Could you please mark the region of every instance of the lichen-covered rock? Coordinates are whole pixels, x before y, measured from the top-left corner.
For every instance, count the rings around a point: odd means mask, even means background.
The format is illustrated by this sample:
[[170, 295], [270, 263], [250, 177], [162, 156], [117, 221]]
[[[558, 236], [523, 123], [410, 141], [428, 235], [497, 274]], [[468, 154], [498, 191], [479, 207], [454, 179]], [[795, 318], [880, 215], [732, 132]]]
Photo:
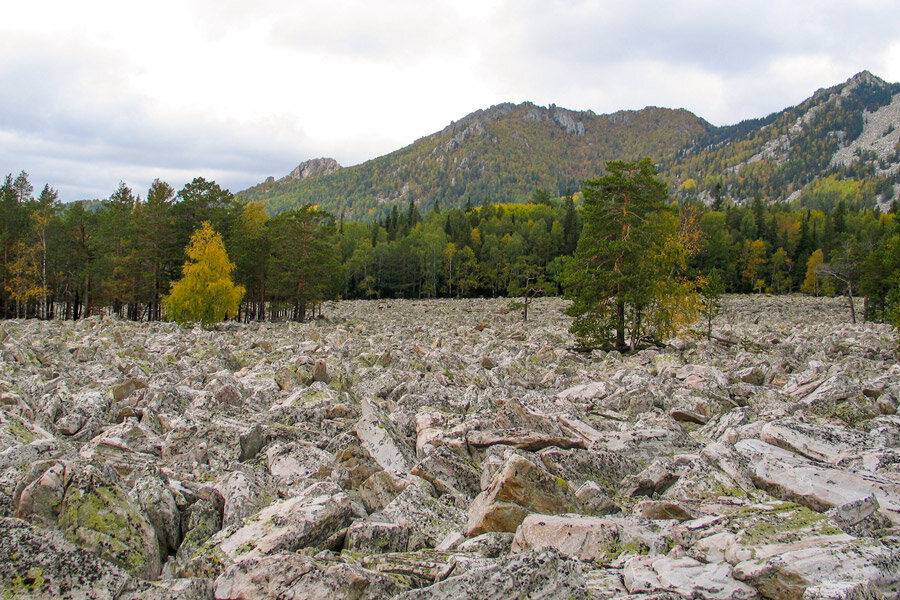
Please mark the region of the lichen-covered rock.
[[137, 481], [128, 496], [148, 519], [156, 533], [161, 560], [165, 560], [167, 556], [174, 555], [181, 543], [182, 537], [181, 515], [174, 494], [168, 483], [157, 476], [147, 475]]
[[145, 581], [133, 583], [117, 600], [213, 600], [213, 582], [208, 579], [189, 579], [167, 579], [156, 582], [149, 582]]
[[[323, 305], [322, 318], [302, 323], [228, 322], [209, 330], [97, 317], [69, 321], [0, 321], [0, 516], [20, 516], [36, 532], [65, 530], [96, 562], [130, 576], [119, 598], [212, 598], [212, 579], [231, 567], [247, 594], [347, 596], [458, 593], [474, 597], [580, 596], [582, 588], [563, 589], [555, 570], [539, 583], [508, 568], [544, 547], [584, 558], [585, 588], [602, 600], [670, 600], [747, 595], [747, 585], [766, 600], [878, 600], [896, 597], [900, 432], [897, 336], [887, 324], [847, 322], [845, 299], [755, 295], [725, 297], [723, 315], [712, 324], [718, 340], [685, 336], [633, 354], [572, 352], [564, 299], [536, 298], [526, 324], [505, 299], [340, 301]], [[84, 549], [124, 565], [152, 556], [164, 563], [159, 580], [148, 581], [155, 564], [126, 571]], [[99, 580], [97, 590], [75, 587], [87, 597], [111, 597], [110, 587]], [[322, 501], [296, 500], [314, 482]], [[371, 574], [389, 578], [396, 588], [380, 588]], [[564, 571], [576, 563], [556, 560]], [[339, 558], [324, 549], [347, 550]]]
[[269, 556], [261, 556], [244, 559], [229, 567], [216, 579], [214, 590], [216, 599], [266, 600], [273, 598], [288, 600], [331, 600], [335, 598], [346, 598], [356, 600], [386, 600], [393, 597], [402, 589], [388, 576], [350, 564], [336, 561], [324, 561], [293, 553], [280, 553]]
[[183, 572], [201, 576], [215, 576], [230, 565], [242, 560], [309, 547], [338, 548], [343, 541], [343, 531], [350, 523], [352, 512], [349, 497], [330, 481], [314, 484], [299, 494], [286, 500], [275, 502], [245, 520], [241, 524], [219, 531], [203, 545], [195, 556], [189, 560]]
[[494, 565], [472, 570], [464, 574], [449, 578], [429, 586], [400, 594], [394, 600], [470, 600], [474, 598], [481, 600], [512, 600], [518, 598], [539, 598], [543, 600], [587, 600], [588, 596], [583, 575], [576, 561], [562, 558], [556, 553], [545, 551], [519, 554]]
[[623, 569], [623, 581], [630, 594], [647, 594], [674, 593], [686, 600], [755, 600], [760, 597], [759, 592], [752, 587], [731, 577], [731, 566], [725, 563], [705, 564], [690, 558], [645, 557], [639, 556], [628, 560]]
[[835, 468], [828, 465], [811, 461], [801, 456], [759, 440], [748, 439], [735, 443], [735, 449], [749, 460], [750, 475], [757, 484], [778, 497], [799, 502], [815, 510], [822, 511], [852, 503], [873, 495], [877, 498], [881, 513], [895, 525], [900, 525], [900, 483], [868, 473]]
[[621, 552], [620, 535], [620, 528], [616, 522], [607, 519], [588, 517], [571, 517], [531, 514], [518, 527], [510, 550], [515, 553], [533, 550], [541, 550], [554, 549], [563, 556], [589, 562], [606, 562], [615, 557]]
[[55, 526], [59, 516], [63, 499], [72, 473], [71, 463], [64, 461], [53, 460], [49, 461], [39, 461], [29, 466], [28, 473], [22, 479], [15, 493], [15, 516], [20, 518], [37, 521], [46, 526]]
[[64, 538], [58, 531], [35, 526], [16, 518], [0, 518], [0, 597], [21, 600], [43, 600], [49, 598], [66, 598], [74, 600], [115, 600], [132, 580], [131, 576], [122, 569], [77, 546]]
[[566, 480], [552, 475], [540, 466], [518, 454], [509, 455], [502, 467], [491, 479], [487, 488], [477, 496], [469, 509], [467, 529], [467, 534], [472, 536], [491, 531], [514, 531], [529, 513], [553, 514], [576, 511], [580, 502]]
[[410, 530], [409, 550], [436, 547], [441, 540], [449, 534], [463, 529], [466, 517], [465, 510], [455, 505], [454, 500], [448, 495], [437, 497], [433, 494], [433, 487], [425, 481], [412, 476], [412, 482], [389, 503], [382, 509], [371, 516], [372, 520], [381, 520], [406, 526]]
[[90, 465], [86, 465], [73, 474], [60, 507], [59, 528], [69, 540], [139, 577], [150, 579], [158, 576], [161, 569], [160, 552], [156, 532], [147, 518], [129, 498], [113, 477]]
[[358, 521], [350, 526], [347, 532], [344, 548], [352, 552], [363, 554], [381, 554], [389, 552], [405, 552], [409, 550], [410, 530], [408, 526], [395, 523], [384, 523], [369, 519], [370, 520]]

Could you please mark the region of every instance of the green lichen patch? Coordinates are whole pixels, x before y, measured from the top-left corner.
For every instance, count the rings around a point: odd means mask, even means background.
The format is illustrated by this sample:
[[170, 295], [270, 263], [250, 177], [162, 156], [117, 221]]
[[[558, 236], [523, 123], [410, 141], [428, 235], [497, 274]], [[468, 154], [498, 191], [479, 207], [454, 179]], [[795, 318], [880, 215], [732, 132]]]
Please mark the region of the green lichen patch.
[[59, 521], [59, 528], [69, 540], [126, 570], [131, 574], [142, 577], [154, 577], [160, 569], [155, 533], [147, 520], [127, 499], [121, 490], [112, 486], [102, 485], [88, 489], [69, 489], [64, 499]]
[[754, 505], [741, 508], [729, 514], [733, 527], [739, 535], [740, 543], [750, 546], [775, 543], [789, 543], [815, 536], [835, 535], [843, 533], [825, 516], [799, 504], [786, 502], [769, 505]]

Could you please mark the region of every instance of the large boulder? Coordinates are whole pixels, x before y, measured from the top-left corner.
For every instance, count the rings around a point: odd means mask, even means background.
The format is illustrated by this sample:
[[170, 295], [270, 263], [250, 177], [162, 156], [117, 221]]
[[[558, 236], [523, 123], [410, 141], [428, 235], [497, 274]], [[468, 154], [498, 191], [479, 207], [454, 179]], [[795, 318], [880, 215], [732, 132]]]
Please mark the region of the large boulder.
[[545, 514], [554, 514], [577, 511], [580, 502], [566, 480], [553, 476], [545, 469], [519, 454], [510, 453], [501, 467], [492, 477], [485, 488], [475, 499], [468, 511], [467, 535], [472, 536], [491, 531], [514, 531], [528, 514], [535, 512]]
[[674, 559], [666, 557], [638, 556], [628, 560], [623, 569], [623, 579], [626, 587], [631, 594], [647, 594], [674, 593], [686, 600], [755, 600], [761, 597], [759, 592], [752, 587], [731, 577], [731, 565], [724, 563], [715, 563], [705, 564], [688, 557]]
[[156, 531], [148, 519], [116, 481], [114, 474], [105, 473], [91, 465], [86, 465], [73, 474], [60, 507], [59, 528], [67, 538], [86, 549], [119, 566], [135, 576], [150, 579], [158, 576], [161, 569], [160, 550]]
[[333, 483], [321, 482], [311, 486], [298, 495], [272, 504], [238, 524], [222, 530], [209, 539], [186, 565], [184, 573], [199, 576], [214, 576], [237, 561], [310, 547], [337, 548], [342, 544], [344, 530], [350, 524], [352, 513], [350, 498]]
[[815, 462], [786, 450], [756, 439], [745, 439], [735, 444], [735, 450], [749, 461], [749, 474], [756, 484], [777, 497], [801, 503], [819, 512], [858, 502], [874, 495], [880, 507], [880, 512], [895, 525], [900, 525], [900, 483], [873, 474], [836, 468], [826, 464]]
[[380, 573], [342, 562], [319, 560], [295, 553], [285, 552], [271, 555], [246, 558], [228, 568], [216, 579], [214, 589], [216, 599], [266, 600], [272, 598], [287, 600], [331, 600], [337, 598], [345, 598], [355, 600], [386, 600], [393, 597], [402, 589], [389, 577]]

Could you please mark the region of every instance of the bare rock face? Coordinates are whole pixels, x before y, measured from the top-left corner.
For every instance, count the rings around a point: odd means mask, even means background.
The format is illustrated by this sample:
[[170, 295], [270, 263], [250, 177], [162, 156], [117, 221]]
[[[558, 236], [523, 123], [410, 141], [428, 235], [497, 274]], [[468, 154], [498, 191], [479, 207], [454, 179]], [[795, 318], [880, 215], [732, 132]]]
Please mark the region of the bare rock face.
[[329, 175], [338, 171], [343, 167], [335, 160], [331, 158], [316, 158], [304, 162], [297, 166], [285, 179], [304, 180]]
[[[896, 334], [884, 324], [848, 324], [846, 299], [759, 296], [727, 297], [712, 340], [689, 335], [634, 353], [572, 351], [563, 299], [535, 298], [526, 324], [504, 299], [415, 301], [395, 300], [325, 303], [321, 317], [307, 323], [224, 323], [211, 330], [93, 317], [75, 322], [0, 321], [0, 571], [0, 597], [156, 599], [269, 598], [598, 598], [612, 600], [875, 600], [900, 598], [900, 377]], [[572, 121], [559, 110], [559, 126], [572, 131]], [[315, 176], [319, 168], [311, 163], [296, 176]]]

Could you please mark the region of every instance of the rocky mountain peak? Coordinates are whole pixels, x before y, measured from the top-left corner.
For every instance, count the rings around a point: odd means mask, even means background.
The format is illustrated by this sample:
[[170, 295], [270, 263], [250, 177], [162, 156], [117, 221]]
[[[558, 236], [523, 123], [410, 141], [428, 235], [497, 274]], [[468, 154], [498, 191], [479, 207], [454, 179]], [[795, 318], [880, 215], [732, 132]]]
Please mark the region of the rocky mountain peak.
[[282, 180], [283, 181], [312, 179], [329, 175], [339, 171], [342, 167], [335, 159], [322, 157], [305, 161], [301, 163]]

